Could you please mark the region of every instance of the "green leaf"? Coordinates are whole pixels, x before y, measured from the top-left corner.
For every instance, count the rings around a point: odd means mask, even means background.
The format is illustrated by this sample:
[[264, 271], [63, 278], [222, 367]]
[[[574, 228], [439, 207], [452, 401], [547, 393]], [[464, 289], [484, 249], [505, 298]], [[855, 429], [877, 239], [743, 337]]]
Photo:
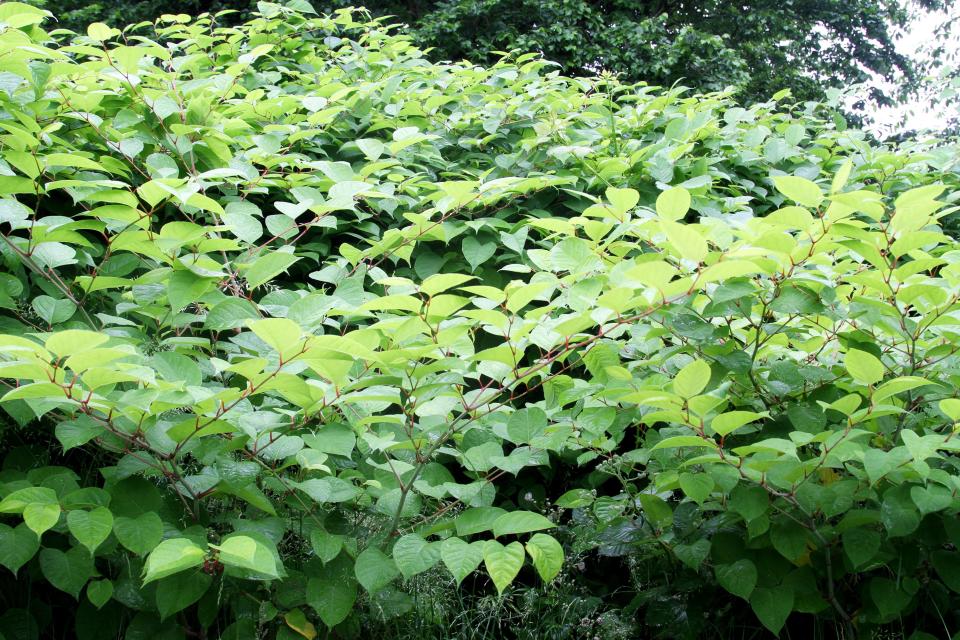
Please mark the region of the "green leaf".
[[794, 598], [793, 590], [783, 587], [774, 588], [757, 588], [750, 597], [750, 603], [753, 610], [763, 625], [774, 634], [778, 636], [793, 608]]
[[55, 428], [55, 434], [58, 440], [61, 444], [65, 452], [82, 445], [99, 436], [103, 435], [105, 430], [102, 426], [85, 416], [81, 416], [79, 419], [64, 421], [57, 424]]
[[118, 517], [114, 520], [113, 529], [119, 543], [137, 555], [144, 556], [159, 545], [163, 536], [163, 523], [160, 518], [155, 512], [149, 511], [135, 518], [125, 517]]
[[39, 549], [39, 536], [32, 531], [23, 523], [14, 528], [0, 522], [0, 563], [16, 575], [19, 569], [33, 557]]
[[932, 385], [933, 383], [925, 379], [913, 376], [902, 376], [888, 381], [877, 387], [872, 396], [874, 403], [878, 403], [887, 398], [918, 387]]
[[68, 356], [98, 347], [109, 340], [109, 335], [85, 330], [60, 330], [49, 335], [44, 343], [48, 350], [62, 357]]
[[383, 153], [385, 149], [385, 145], [380, 140], [369, 138], [355, 140], [355, 142], [361, 151], [369, 161], [376, 161]]
[[648, 493], [642, 493], [638, 496], [645, 518], [655, 527], [661, 529], [668, 527], [673, 523], [673, 513], [669, 505], [661, 497]]
[[56, 588], [69, 594], [77, 600], [81, 590], [88, 580], [95, 572], [92, 556], [85, 550], [79, 547], [73, 547], [66, 552], [50, 548], [40, 551], [39, 559], [41, 570], [45, 578]]
[[358, 582], [371, 594], [381, 590], [393, 581], [400, 574], [394, 561], [378, 549], [374, 547], [368, 547], [357, 557], [355, 565], [355, 574]]
[[747, 559], [740, 559], [733, 563], [716, 565], [714, 569], [716, 578], [719, 584], [730, 593], [748, 601], [756, 584], [758, 575], [756, 567], [753, 562]]
[[61, 515], [61, 509], [59, 504], [39, 503], [31, 503], [24, 508], [23, 513], [23, 517], [25, 524], [39, 536], [56, 525]]
[[520, 543], [515, 541], [505, 546], [494, 540], [487, 540], [483, 547], [483, 558], [484, 564], [500, 595], [513, 581], [522, 567], [525, 557], [524, 548]]
[[72, 510], [67, 514], [67, 522], [69, 530], [80, 543], [89, 549], [91, 554], [95, 553], [96, 548], [108, 538], [113, 528], [113, 515], [106, 507], [98, 507], [90, 511]]
[[[153, 153], [148, 156], [145, 161], [150, 174], [154, 178], [175, 178], [179, 176], [179, 167], [176, 161], [168, 155], [161, 153]], [[177, 110], [175, 102], [167, 115], [171, 114]], [[161, 111], [158, 115], [163, 115], [166, 111]]]
[[101, 580], [91, 581], [87, 584], [86, 593], [88, 599], [95, 608], [100, 609], [111, 599], [114, 591], [114, 584], [109, 580]]
[[691, 200], [689, 191], [682, 187], [674, 187], [662, 192], [658, 197], [656, 201], [656, 210], [659, 216], [664, 219], [674, 221], [679, 220], [685, 216], [690, 208]]
[[206, 553], [204, 549], [188, 538], [174, 538], [162, 541], [149, 555], [144, 566], [144, 585], [149, 583], [203, 564]]
[[315, 577], [310, 577], [307, 583], [306, 592], [306, 602], [317, 612], [324, 624], [331, 628], [345, 620], [350, 613], [357, 598], [357, 583], [354, 576], [353, 565], [350, 559], [345, 553], [341, 553], [332, 561], [323, 566]]
[[718, 435], [723, 436], [728, 435], [740, 427], [763, 418], [767, 414], [748, 411], [730, 411], [717, 416], [711, 421], [710, 426]]
[[464, 258], [466, 259], [471, 268], [472, 273], [481, 265], [491, 258], [496, 253], [497, 245], [493, 241], [481, 242], [479, 238], [474, 236], [466, 236], [462, 242], [461, 247]]
[[311, 546], [315, 554], [325, 563], [329, 562], [338, 556], [344, 544], [344, 536], [331, 534], [320, 529], [316, 529], [310, 533], [310, 540]]
[[779, 295], [768, 305], [768, 310], [777, 313], [790, 315], [803, 314], [811, 314], [823, 309], [822, 303], [818, 295], [808, 287], [795, 285], [784, 285], [781, 289]]
[[28, 383], [14, 388], [3, 396], [2, 402], [9, 402], [13, 400], [21, 399], [32, 400], [36, 399], [47, 400], [64, 400], [64, 389], [57, 384], [45, 382], [36, 382], [34, 383]]
[[702, 360], [694, 360], [682, 368], [677, 374], [673, 381], [673, 391], [685, 399], [689, 399], [699, 394], [706, 388], [711, 376], [711, 369], [709, 365]]
[[635, 189], [627, 188], [608, 187], [605, 191], [605, 195], [611, 204], [613, 210], [618, 214], [617, 218], [623, 220], [625, 213], [637, 205], [639, 201], [640, 195]]
[[463, 459], [464, 467], [473, 472], [485, 472], [490, 470], [494, 465], [496, 460], [502, 457], [503, 449], [499, 443], [492, 441], [488, 441], [473, 447], [471, 447], [463, 452]]
[[333, 181], [338, 183], [355, 181], [358, 177], [354, 172], [352, 168], [348, 162], [341, 161], [333, 162], [322, 161], [317, 164], [322, 172]]
[[333, 503], [346, 502], [354, 499], [361, 492], [355, 486], [345, 480], [330, 476], [320, 478], [314, 478], [294, 485], [312, 498], [317, 503]]
[[275, 251], [261, 256], [242, 272], [247, 281], [247, 285], [251, 288], [256, 288], [268, 282], [297, 262], [300, 258], [290, 253]]
[[593, 493], [586, 489], [572, 489], [561, 495], [554, 503], [554, 505], [561, 508], [572, 509], [588, 506], [594, 501], [595, 497]]
[[834, 176], [831, 185], [830, 193], [837, 193], [846, 185], [853, 167], [853, 161], [848, 158]]
[[162, 352], [153, 355], [149, 362], [160, 377], [169, 382], [176, 384], [184, 384], [188, 386], [199, 386], [202, 382], [202, 374], [194, 360], [182, 354], [174, 352]]
[[458, 515], [454, 521], [458, 536], [465, 536], [491, 530], [499, 517], [506, 513], [504, 509], [497, 507], [478, 507], [465, 510]]
[[550, 251], [551, 263], [554, 271], [563, 271], [571, 273], [581, 273], [596, 270], [600, 265], [599, 260], [587, 241], [580, 238], [571, 237], [560, 240]]
[[280, 578], [280, 573], [273, 551], [261, 541], [245, 535], [232, 535], [218, 546], [210, 544], [210, 547], [219, 551], [219, 560], [227, 567], [250, 571], [268, 578]]
[[656, 443], [651, 449], [651, 451], [664, 449], [685, 447], [704, 448], [717, 448], [717, 444], [708, 438], [703, 438], [699, 436], [673, 436], [664, 439]]
[[158, 582], [156, 592], [156, 604], [162, 620], [182, 610], [198, 601], [208, 589], [212, 582], [212, 577], [201, 571], [192, 571], [190, 572], [182, 572], [163, 579]]
[[516, 444], [528, 444], [544, 434], [547, 428], [547, 415], [543, 410], [536, 407], [531, 407], [518, 410], [510, 415], [507, 425], [507, 439]]
[[808, 207], [815, 208], [819, 206], [823, 199], [823, 195], [819, 186], [815, 183], [807, 179], [796, 176], [777, 176], [773, 178], [775, 186], [782, 194], [802, 205]]
[[440, 542], [428, 542], [415, 533], [403, 536], [397, 540], [393, 548], [392, 554], [394, 562], [404, 578], [408, 579], [431, 568], [441, 559]]
[[949, 398], [939, 401], [939, 409], [949, 418], [955, 422], [960, 422], [960, 399], [954, 398]]
[[284, 614], [284, 621], [290, 629], [296, 631], [298, 635], [309, 640], [314, 640], [317, 636], [316, 628], [306, 617], [306, 615], [298, 608]]
[[881, 535], [876, 531], [859, 527], [846, 530], [842, 534], [843, 550], [855, 569], [864, 565], [875, 557], [881, 546]]
[[441, 541], [441, 559], [454, 577], [458, 586], [469, 574], [476, 570], [483, 560], [483, 542], [468, 543], [458, 537], [451, 537]]
[[872, 386], [884, 378], [884, 368], [881, 362], [878, 358], [867, 352], [854, 349], [851, 349], [846, 352], [844, 363], [848, 372], [854, 380]]
[[714, 481], [710, 476], [703, 473], [682, 473], [679, 477], [679, 484], [684, 493], [699, 504], [703, 503], [711, 493], [714, 487]]
[[956, 551], [938, 550], [931, 553], [931, 563], [941, 581], [950, 589], [956, 593], [960, 593], [960, 554]]
[[112, 38], [115, 30], [102, 23], [97, 22], [95, 23], [91, 23], [87, 28], [87, 33], [90, 38], [98, 42], [101, 42]]
[[445, 274], [434, 274], [425, 279], [420, 286], [421, 292], [431, 297], [450, 289], [461, 285], [471, 280], [477, 279], [476, 277], [463, 274], [449, 273]]
[[303, 436], [305, 443], [312, 448], [325, 453], [347, 457], [351, 455], [356, 443], [356, 435], [350, 427], [343, 424], [334, 423], [323, 425], [313, 434]]
[[661, 219], [660, 223], [670, 243], [674, 247], [681, 257], [695, 263], [700, 263], [706, 258], [709, 252], [709, 248], [705, 238], [694, 225], [675, 222]]
[[506, 513], [498, 517], [493, 526], [493, 532], [495, 537], [524, 533], [552, 528], [556, 526], [553, 522], [541, 515], [536, 513], [524, 511], [516, 511]]
[[32, 307], [39, 317], [50, 325], [62, 323], [70, 319], [75, 313], [77, 309], [76, 305], [68, 299], [56, 299], [46, 295], [41, 295], [34, 298], [31, 303]]
[[774, 523], [770, 529], [770, 537], [773, 548], [790, 561], [796, 561], [807, 552], [807, 541], [805, 529], [799, 526], [793, 520], [783, 520]]
[[886, 490], [881, 505], [881, 520], [888, 532], [889, 536], [894, 537], [906, 536], [913, 533], [918, 527], [920, 523], [920, 514], [914, 505], [905, 486]]
[[747, 523], [766, 514], [769, 507], [769, 501], [767, 493], [761, 486], [738, 485], [731, 493], [728, 504], [730, 510], [741, 515]]
[[245, 326], [247, 320], [256, 319], [260, 316], [253, 304], [246, 300], [234, 298], [229, 298], [217, 303], [208, 313], [204, 321], [204, 328], [214, 331], [220, 331], [239, 328]]
[[200, 276], [191, 271], [183, 269], [174, 272], [170, 277], [167, 283], [167, 297], [173, 310], [178, 311], [197, 301], [202, 296], [213, 287], [215, 279]]
[[228, 625], [221, 634], [219, 640], [249, 640], [257, 637], [257, 632], [256, 623], [251, 619], [242, 619]]
[[710, 540], [703, 538], [691, 544], [686, 544], [678, 543], [673, 546], [673, 551], [677, 558], [692, 570], [698, 570], [709, 555], [711, 548]]
[[941, 485], [931, 483], [924, 487], [919, 486], [915, 486], [910, 489], [910, 496], [914, 503], [920, 511], [923, 516], [946, 509], [954, 503], [954, 497], [950, 489]]
[[879, 612], [882, 620], [893, 620], [909, 603], [912, 597], [895, 581], [889, 578], [875, 577], [869, 581], [867, 592], [874, 605]]
[[254, 214], [260, 214], [260, 209], [249, 203], [232, 202], [227, 205], [222, 216], [224, 222], [236, 237], [248, 243], [255, 243], [263, 234], [263, 227], [260, 221]]
[[534, 567], [544, 582], [550, 582], [562, 569], [564, 558], [563, 548], [556, 539], [546, 534], [536, 533], [525, 544], [526, 550], [532, 561]]
[[877, 448], [870, 448], [864, 451], [863, 458], [864, 469], [871, 484], [873, 485], [880, 481], [884, 476], [897, 468], [904, 462], [908, 460], [908, 453], [905, 448], [899, 447], [888, 451]]
[[262, 340], [283, 356], [293, 355], [304, 343], [301, 328], [293, 321], [283, 318], [269, 318], [248, 322], [249, 328]]

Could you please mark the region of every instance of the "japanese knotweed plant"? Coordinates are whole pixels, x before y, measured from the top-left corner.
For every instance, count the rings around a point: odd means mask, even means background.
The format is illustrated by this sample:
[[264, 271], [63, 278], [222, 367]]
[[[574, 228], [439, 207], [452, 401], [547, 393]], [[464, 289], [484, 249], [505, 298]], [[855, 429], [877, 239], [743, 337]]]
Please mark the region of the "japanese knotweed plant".
[[[960, 568], [956, 452], [960, 247], [941, 230], [957, 197], [954, 147], [887, 148], [871, 144], [820, 105], [739, 107], [725, 94], [693, 96], [600, 78], [566, 79], [533, 54], [505, 59], [493, 67], [430, 63], [405, 38], [353, 11], [317, 18], [305, 3], [260, 4], [260, 16], [240, 27], [219, 27], [216, 17], [175, 16], [121, 30], [93, 23], [84, 37], [44, 30], [47, 12], [11, 1], [0, 5], [0, 254], [0, 374], [9, 388], [0, 400], [10, 419], [0, 436], [58, 443], [58, 466], [39, 465], [14, 450], [0, 472], [0, 563], [33, 588], [4, 587], [5, 623], [60, 636], [314, 637], [323, 625], [345, 635], [364, 610], [400, 616], [410, 609], [409, 584], [424, 572], [503, 593], [515, 580], [551, 582], [565, 567], [564, 543], [582, 553], [615, 539], [742, 598], [774, 634], [794, 612], [849, 633], [907, 617], [919, 629], [956, 631]], [[74, 599], [75, 621], [49, 615], [61, 591]], [[565, 478], [563, 490], [546, 495], [547, 478]]]

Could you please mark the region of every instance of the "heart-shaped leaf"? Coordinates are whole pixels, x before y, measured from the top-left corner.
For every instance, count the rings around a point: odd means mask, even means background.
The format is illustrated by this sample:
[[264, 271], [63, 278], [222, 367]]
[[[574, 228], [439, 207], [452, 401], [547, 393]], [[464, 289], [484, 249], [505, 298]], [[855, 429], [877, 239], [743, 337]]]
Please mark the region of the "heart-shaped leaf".
[[109, 580], [98, 580], [87, 583], [86, 593], [90, 602], [98, 609], [102, 608], [112, 597], [114, 590], [113, 583]]
[[952, 505], [954, 501], [954, 497], [949, 489], [941, 485], [934, 484], [930, 484], [925, 487], [915, 486], [910, 489], [910, 497], [923, 515], [944, 510]]
[[58, 503], [31, 503], [24, 508], [23, 513], [24, 523], [39, 536], [56, 525], [59, 520], [61, 513], [61, 509]]
[[464, 578], [477, 569], [483, 560], [482, 543], [468, 543], [458, 537], [450, 537], [441, 542], [441, 557], [444, 564], [454, 576], [458, 586]]
[[537, 533], [528, 540], [525, 546], [536, 570], [544, 582], [550, 582], [562, 569], [564, 558], [563, 548], [556, 539], [547, 534]]
[[673, 547], [674, 554], [687, 566], [694, 570], [698, 570], [700, 568], [710, 552], [711, 544], [708, 539], [701, 539], [691, 544], [675, 544]]
[[306, 601], [318, 614], [325, 625], [332, 628], [347, 618], [350, 613], [357, 598], [357, 582], [354, 575], [354, 566], [347, 553], [340, 553], [336, 558], [322, 567], [317, 575], [308, 580], [306, 590]]
[[86, 549], [74, 547], [66, 552], [50, 548], [41, 550], [39, 558], [40, 566], [44, 577], [56, 588], [69, 594], [77, 599], [81, 590], [91, 576], [95, 575], [93, 559]]
[[775, 635], [779, 634], [793, 608], [794, 596], [790, 589], [783, 587], [775, 588], [757, 588], [750, 597], [750, 603], [753, 610], [763, 625]]
[[744, 599], [749, 599], [756, 584], [758, 575], [756, 567], [753, 562], [747, 559], [740, 559], [733, 563], [717, 565], [714, 570], [718, 583], [728, 591], [733, 594]]
[[395, 579], [399, 574], [397, 567], [393, 560], [375, 547], [367, 547], [357, 558], [355, 568], [355, 574], [358, 581], [368, 592], [374, 593], [382, 589]]
[[141, 514], [135, 518], [125, 517], [117, 517], [114, 522], [113, 529], [118, 541], [125, 547], [135, 553], [142, 556], [148, 553], [161, 543], [163, 532], [163, 523], [158, 515], [152, 511]]
[[151, 551], [144, 566], [144, 585], [194, 567], [200, 566], [204, 562], [205, 550], [192, 540], [185, 538], [176, 538], [163, 541]]
[[497, 589], [498, 593], [502, 593], [513, 581], [522, 567], [525, 556], [523, 546], [518, 542], [512, 542], [505, 546], [494, 540], [487, 540], [483, 547], [483, 556], [484, 564]]
[[870, 529], [862, 528], [854, 528], [843, 532], [842, 536], [843, 548], [845, 553], [854, 567], [860, 567], [873, 558], [879, 550], [881, 545], [881, 537], [878, 532]]
[[439, 561], [441, 555], [439, 542], [428, 542], [416, 534], [409, 534], [398, 539], [394, 546], [392, 554], [396, 565], [405, 578], [409, 578], [429, 569]]
[[477, 268], [488, 260], [496, 253], [497, 247], [496, 243], [492, 241], [487, 241], [483, 242], [475, 236], [468, 236], [463, 239], [461, 247], [464, 256], [471, 268], [471, 271], [476, 271]]
[[91, 554], [109, 537], [113, 527], [113, 517], [110, 511], [104, 507], [98, 507], [90, 511], [73, 510], [68, 513], [67, 518], [68, 528], [78, 541], [90, 550]]
[[14, 574], [35, 555], [39, 548], [39, 537], [25, 524], [21, 524], [14, 528], [4, 524], [0, 524], [0, 564], [8, 568]]

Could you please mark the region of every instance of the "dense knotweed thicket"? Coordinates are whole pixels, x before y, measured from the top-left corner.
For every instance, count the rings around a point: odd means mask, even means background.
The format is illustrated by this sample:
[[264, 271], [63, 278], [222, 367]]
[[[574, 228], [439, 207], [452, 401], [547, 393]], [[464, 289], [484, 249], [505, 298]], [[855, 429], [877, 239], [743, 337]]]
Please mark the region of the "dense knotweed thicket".
[[260, 16], [239, 27], [219, 27], [215, 17], [171, 16], [121, 31], [99, 23], [69, 43], [44, 31], [46, 12], [10, 1], [0, 5], [0, 374], [5, 382], [0, 520], [0, 632], [6, 638], [623, 637], [759, 637], [765, 630], [828, 638], [882, 632], [939, 638], [959, 630], [960, 545], [956, 421], [960, 419], [960, 246], [943, 231], [959, 196], [954, 146], [877, 147], [822, 104], [792, 105], [788, 94], [745, 109], [722, 94], [694, 96], [602, 78], [563, 78], [533, 54], [488, 67], [428, 63], [409, 41], [354, 11], [318, 18], [305, 3], [260, 4]]

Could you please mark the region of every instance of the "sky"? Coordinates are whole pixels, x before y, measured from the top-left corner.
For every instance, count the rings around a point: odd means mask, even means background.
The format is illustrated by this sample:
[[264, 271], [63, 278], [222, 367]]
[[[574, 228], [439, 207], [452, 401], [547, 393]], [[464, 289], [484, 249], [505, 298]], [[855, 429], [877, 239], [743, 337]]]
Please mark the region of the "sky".
[[[944, 128], [948, 119], [948, 114], [942, 105], [934, 104], [927, 98], [919, 97], [905, 104], [894, 107], [874, 108], [868, 112], [871, 122], [866, 128], [878, 135], [885, 137], [901, 130], [900, 124], [906, 116], [906, 128], [917, 130], [939, 130]], [[925, 49], [934, 39], [934, 32], [939, 25], [951, 18], [960, 18], [960, 2], [955, 2], [952, 7], [943, 12], [922, 13], [902, 36], [897, 43], [897, 50], [914, 58], [929, 59], [930, 55]], [[960, 52], [960, 33], [955, 29], [953, 45], [955, 51]], [[877, 81], [878, 86], [884, 86], [883, 81]]]

